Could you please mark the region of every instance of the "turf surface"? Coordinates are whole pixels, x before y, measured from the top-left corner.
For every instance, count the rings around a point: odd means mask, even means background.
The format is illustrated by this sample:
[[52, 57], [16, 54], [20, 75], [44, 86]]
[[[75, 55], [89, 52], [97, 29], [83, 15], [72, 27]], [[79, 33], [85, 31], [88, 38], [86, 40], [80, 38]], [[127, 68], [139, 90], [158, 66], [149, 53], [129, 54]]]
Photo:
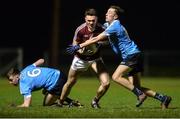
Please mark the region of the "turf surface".
[[0, 117], [18, 117], [28, 118], [39, 117], [48, 118], [48, 117], [52, 118], [56, 117], [57, 118], [98, 118], [180, 118], [180, 78], [158, 78], [154, 77], [152, 78], [142, 77], [142, 85], [146, 87], [150, 88], [158, 92], [172, 96], [173, 99], [170, 105], [169, 109], [162, 110], [160, 107], [160, 102], [152, 98], [148, 98], [140, 108], [136, 108], [135, 105], [136, 101], [136, 97], [126, 89], [111, 81], [111, 85], [108, 91], [100, 101], [101, 109], [92, 109], [90, 105], [91, 100], [95, 96], [96, 90], [100, 82], [95, 78], [91, 77], [87, 78], [81, 76], [77, 83], [73, 88], [70, 97], [71, 97], [80, 101], [85, 106], [81, 108], [74, 107], [70, 108], [66, 107], [61, 108], [59, 107], [43, 107], [42, 104], [43, 96], [40, 91], [33, 92], [33, 99], [32, 106], [28, 108], [22, 108], [12, 107], [12, 104], [16, 105], [22, 103], [23, 99], [19, 92], [18, 87], [13, 86], [8, 83], [8, 81], [2, 78], [0, 80]]

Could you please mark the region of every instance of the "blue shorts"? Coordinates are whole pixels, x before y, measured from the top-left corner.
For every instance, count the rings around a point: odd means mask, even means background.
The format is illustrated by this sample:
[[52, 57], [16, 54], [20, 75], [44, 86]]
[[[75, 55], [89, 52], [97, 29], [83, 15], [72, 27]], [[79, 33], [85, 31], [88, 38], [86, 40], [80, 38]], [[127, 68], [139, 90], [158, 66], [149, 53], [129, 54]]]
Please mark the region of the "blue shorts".
[[135, 53], [137, 54], [128, 55], [128, 57], [122, 60], [123, 61], [119, 64], [121, 65], [125, 65], [131, 68], [133, 69], [129, 72], [128, 71], [128, 76], [133, 76], [135, 74], [139, 72], [143, 72], [143, 58], [142, 53]]
[[54, 87], [55, 88], [50, 89], [52, 90], [47, 91], [48, 93], [59, 96], [61, 95], [62, 89], [64, 85], [67, 81], [67, 77], [61, 72], [59, 78]]

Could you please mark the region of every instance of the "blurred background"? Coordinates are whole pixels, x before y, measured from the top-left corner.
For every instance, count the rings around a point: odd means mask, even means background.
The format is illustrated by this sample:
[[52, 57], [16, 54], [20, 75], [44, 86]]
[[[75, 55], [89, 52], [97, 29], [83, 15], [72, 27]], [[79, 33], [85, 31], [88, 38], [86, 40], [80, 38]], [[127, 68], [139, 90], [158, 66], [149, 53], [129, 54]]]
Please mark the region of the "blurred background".
[[[39, 58], [45, 58], [48, 66], [62, 69], [63, 71], [67, 73], [73, 57], [65, 53], [66, 47], [71, 44], [75, 29], [79, 25], [84, 22], [84, 12], [86, 9], [91, 7], [96, 8], [99, 14], [99, 22], [104, 24], [105, 13], [110, 5], [118, 5], [125, 10], [125, 11], [120, 18], [122, 23], [126, 28], [130, 36], [140, 47], [144, 53], [144, 76], [174, 76], [172, 77], [180, 76], [180, 49], [179, 45], [180, 11], [180, 3], [176, 0], [167, 0], [165, 1], [159, 0], [119, 0], [51, 0], [2, 0], [0, 3], [1, 22], [0, 49], [0, 74], [3, 75], [10, 67], [15, 66], [21, 68], [34, 62]], [[102, 55], [109, 71], [112, 73], [119, 63], [119, 59], [114, 55], [109, 46], [105, 46], [102, 51]]]

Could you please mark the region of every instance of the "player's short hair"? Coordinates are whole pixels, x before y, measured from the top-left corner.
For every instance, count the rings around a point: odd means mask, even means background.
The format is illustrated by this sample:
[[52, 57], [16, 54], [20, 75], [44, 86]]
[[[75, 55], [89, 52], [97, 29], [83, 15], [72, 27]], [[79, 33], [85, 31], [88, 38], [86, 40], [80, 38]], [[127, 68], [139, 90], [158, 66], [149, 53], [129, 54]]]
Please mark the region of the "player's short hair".
[[13, 75], [20, 74], [20, 71], [16, 68], [11, 68], [7, 73], [7, 75], [6, 75], [9, 80], [9, 77]]
[[92, 16], [97, 16], [97, 11], [93, 8], [88, 8], [87, 10], [86, 8], [84, 15], [87, 16], [87, 15]]
[[118, 16], [119, 17], [121, 13], [124, 13], [124, 9], [123, 9], [120, 7], [115, 5], [111, 5], [109, 8], [115, 9], [115, 11]]

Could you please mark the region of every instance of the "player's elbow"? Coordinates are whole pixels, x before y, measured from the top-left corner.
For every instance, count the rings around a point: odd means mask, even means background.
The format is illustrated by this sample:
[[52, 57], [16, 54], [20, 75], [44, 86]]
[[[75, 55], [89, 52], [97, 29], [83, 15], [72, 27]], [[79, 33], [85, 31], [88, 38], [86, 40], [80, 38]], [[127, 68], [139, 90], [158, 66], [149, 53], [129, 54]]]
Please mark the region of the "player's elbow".
[[39, 62], [43, 64], [45, 60], [41, 58], [40, 60], [39, 58]]

